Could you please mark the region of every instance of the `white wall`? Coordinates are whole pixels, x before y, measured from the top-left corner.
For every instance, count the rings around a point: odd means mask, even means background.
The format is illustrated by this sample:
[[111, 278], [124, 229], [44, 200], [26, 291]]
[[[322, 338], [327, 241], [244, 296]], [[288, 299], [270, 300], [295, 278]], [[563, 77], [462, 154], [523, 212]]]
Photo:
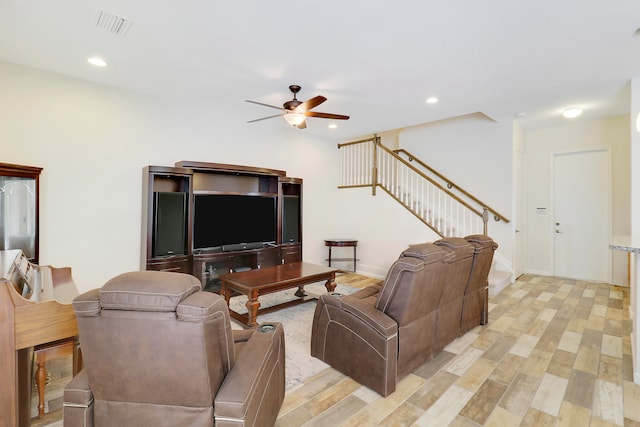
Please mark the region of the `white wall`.
[[321, 263], [326, 257], [323, 239], [334, 235], [336, 206], [328, 201], [335, 199], [337, 191], [332, 177], [338, 156], [337, 141], [319, 138], [286, 126], [250, 125], [238, 114], [229, 113], [227, 109], [197, 108], [4, 63], [0, 63], [0, 138], [2, 162], [44, 167], [41, 177], [40, 240], [40, 263], [58, 266], [71, 266], [78, 286], [82, 291], [98, 287], [116, 274], [138, 269], [140, 264], [142, 168], [147, 165], [172, 165], [179, 160], [190, 160], [247, 165], [286, 170], [288, 175], [304, 179], [304, 260]]
[[[378, 187], [376, 196], [372, 196], [371, 188], [340, 189], [333, 204], [336, 210], [340, 212], [335, 228], [336, 235], [326, 238], [349, 238], [358, 240], [357, 256], [361, 260], [358, 264], [358, 271], [376, 277], [384, 277], [388, 269], [402, 251], [409, 245], [437, 240], [439, 236]], [[351, 262], [338, 265], [346, 269], [352, 268]], [[352, 255], [349, 248], [344, 248], [342, 253], [346, 256]]]
[[[337, 140], [322, 138], [284, 126], [247, 125], [241, 114], [224, 105], [219, 108], [185, 105], [0, 62], [0, 142], [2, 162], [44, 167], [41, 178], [40, 255], [42, 265], [71, 266], [80, 291], [98, 287], [114, 275], [139, 268], [142, 178], [142, 168], [147, 165], [172, 165], [181, 159], [247, 165], [286, 170], [288, 175], [304, 179], [303, 215], [304, 261], [324, 264], [327, 253], [323, 240], [329, 238], [358, 238], [358, 271], [380, 277], [408, 244], [434, 240], [439, 237], [382, 192], [373, 198], [369, 189], [337, 190], [338, 160]], [[415, 153], [508, 217], [512, 218], [512, 122], [497, 123], [475, 115], [389, 133], [386, 138]], [[490, 221], [490, 234], [500, 245], [499, 254], [509, 261], [512, 257], [512, 225]], [[538, 251], [544, 253], [546, 246], [535, 241], [526, 251], [530, 256]], [[604, 136], [617, 135], [619, 126], [615, 119]], [[544, 270], [545, 265], [533, 264], [532, 268]], [[527, 149], [532, 146], [529, 134]], [[530, 171], [538, 165], [529, 164]]]
[[[580, 121], [563, 126], [526, 131], [527, 179], [527, 210], [526, 214], [527, 224], [525, 230], [527, 241], [526, 251], [527, 255], [526, 270], [530, 273], [546, 275], [553, 275], [553, 237], [552, 224], [551, 165], [553, 153], [597, 147], [608, 147], [611, 153], [613, 178], [612, 185], [612, 234], [630, 234], [630, 185], [629, 120], [628, 115], [586, 122]], [[612, 251], [613, 260], [612, 265], [613, 278], [612, 283], [623, 285], [627, 283], [627, 255], [618, 251]], [[536, 215], [536, 207], [547, 207], [546, 215]]]
[[324, 238], [358, 238], [358, 271], [383, 278], [388, 268], [407, 244], [434, 240], [438, 237], [385, 194], [373, 198], [364, 190], [338, 190], [338, 159], [337, 140], [322, 138], [286, 126], [248, 125], [238, 112], [229, 111], [227, 106], [218, 109], [185, 105], [0, 62], [0, 99], [2, 162], [44, 167], [41, 177], [40, 240], [40, 263], [58, 266], [71, 266], [78, 288], [83, 291], [98, 287], [111, 277], [126, 271], [137, 270], [140, 266], [142, 170], [145, 165], [171, 166], [180, 159], [255, 166], [286, 170], [288, 175], [303, 178], [303, 260], [324, 265], [327, 254]]

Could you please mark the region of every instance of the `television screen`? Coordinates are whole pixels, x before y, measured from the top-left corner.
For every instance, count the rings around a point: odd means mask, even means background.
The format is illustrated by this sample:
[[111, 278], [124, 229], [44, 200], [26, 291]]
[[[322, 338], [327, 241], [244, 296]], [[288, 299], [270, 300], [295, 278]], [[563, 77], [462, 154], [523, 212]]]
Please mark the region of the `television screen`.
[[218, 248], [224, 245], [231, 245], [243, 243], [255, 243], [274, 242], [276, 238], [276, 197], [270, 197], [243, 195], [199, 194], [194, 196], [193, 250]]

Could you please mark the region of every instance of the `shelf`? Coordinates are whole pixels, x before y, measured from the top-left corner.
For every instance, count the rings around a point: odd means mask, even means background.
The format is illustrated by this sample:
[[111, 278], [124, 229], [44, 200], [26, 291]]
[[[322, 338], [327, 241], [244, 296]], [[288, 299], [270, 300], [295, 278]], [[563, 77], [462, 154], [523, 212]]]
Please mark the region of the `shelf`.
[[254, 196], [273, 197], [277, 197], [278, 195], [277, 193], [267, 192], [254, 192], [232, 191], [208, 190], [194, 190], [193, 193], [195, 195], [245, 195]]

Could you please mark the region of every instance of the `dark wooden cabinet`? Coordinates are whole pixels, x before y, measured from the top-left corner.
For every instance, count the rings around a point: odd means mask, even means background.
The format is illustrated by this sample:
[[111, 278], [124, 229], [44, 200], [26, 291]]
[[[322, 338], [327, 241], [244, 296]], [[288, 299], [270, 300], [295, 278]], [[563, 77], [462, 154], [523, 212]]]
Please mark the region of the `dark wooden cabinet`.
[[206, 290], [219, 290], [218, 276], [232, 272], [267, 267], [302, 260], [302, 179], [287, 177], [285, 171], [254, 167], [187, 161], [176, 162], [175, 167], [145, 166], [143, 184], [142, 269], [191, 273], [200, 280]]
[[176, 272], [191, 274], [193, 273], [192, 264], [192, 260], [191, 256], [167, 256], [169, 257], [158, 258], [147, 260], [145, 269], [148, 270]]
[[170, 167], [148, 166], [143, 169], [142, 241], [141, 268], [151, 270], [191, 272], [191, 263], [189, 259], [191, 244], [190, 222], [191, 214], [190, 204], [192, 180], [192, 174], [190, 170]]
[[302, 249], [301, 244], [283, 244], [280, 248], [280, 258], [282, 264], [286, 264], [296, 262], [302, 262]]

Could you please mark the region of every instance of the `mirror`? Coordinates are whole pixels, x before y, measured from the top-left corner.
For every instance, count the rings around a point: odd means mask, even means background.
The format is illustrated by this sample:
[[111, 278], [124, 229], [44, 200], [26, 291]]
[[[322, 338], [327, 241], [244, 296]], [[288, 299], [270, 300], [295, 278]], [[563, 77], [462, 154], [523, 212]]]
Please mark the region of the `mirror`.
[[39, 174], [43, 168], [6, 164], [0, 163], [0, 250], [21, 249], [30, 261], [37, 264], [39, 256], [38, 250], [39, 226], [38, 222], [39, 216]]

